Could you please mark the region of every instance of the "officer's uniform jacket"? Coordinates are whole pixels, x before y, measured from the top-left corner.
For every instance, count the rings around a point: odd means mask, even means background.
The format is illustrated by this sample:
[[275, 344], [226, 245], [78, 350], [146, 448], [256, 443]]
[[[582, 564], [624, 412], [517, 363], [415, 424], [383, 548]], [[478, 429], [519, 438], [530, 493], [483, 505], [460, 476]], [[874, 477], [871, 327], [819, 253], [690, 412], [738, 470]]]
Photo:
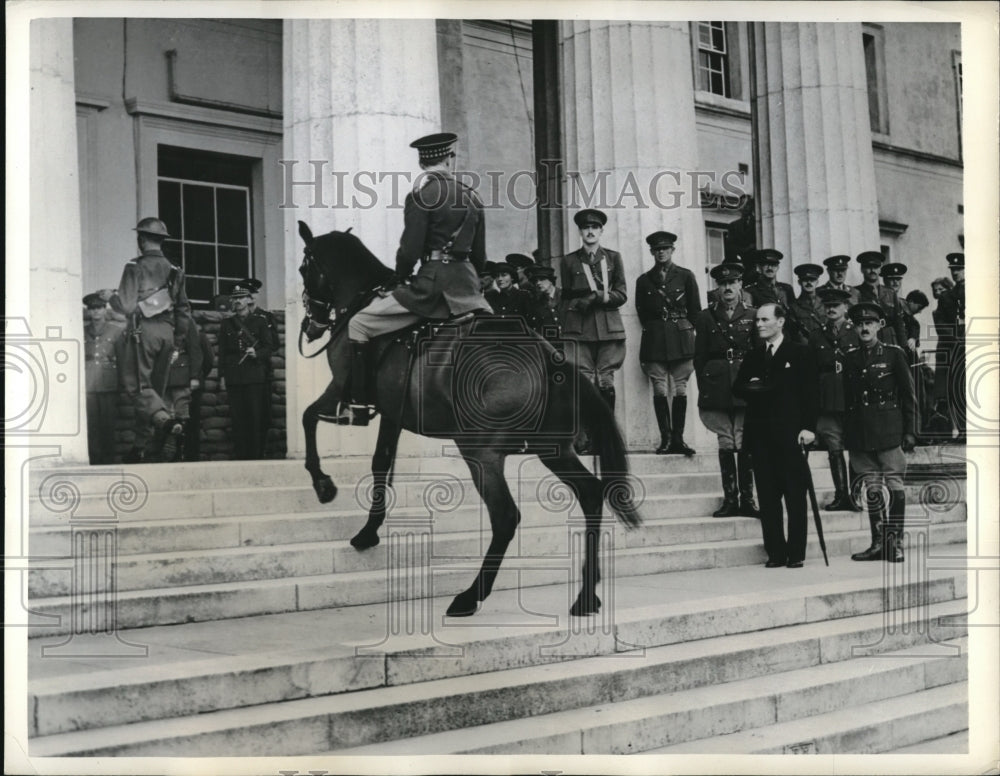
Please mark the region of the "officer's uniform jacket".
[[817, 294], [809, 298], [803, 293], [793, 301], [789, 314], [793, 317], [796, 333], [801, 342], [807, 343], [812, 332], [826, 325], [825, 309]]
[[551, 298], [543, 293], [538, 293], [530, 308], [529, 323], [532, 329], [547, 339], [552, 340], [561, 340], [564, 314], [561, 289], [556, 288], [554, 294]]
[[963, 280], [955, 284], [955, 288], [950, 291], [955, 303], [955, 329], [957, 342], [964, 350], [965, 344], [965, 319], [966, 297], [965, 282]]
[[695, 322], [696, 333], [694, 363], [698, 385], [698, 405], [700, 409], [715, 410], [725, 410], [744, 407], [746, 401], [733, 395], [732, 385], [745, 356], [757, 341], [755, 326], [756, 309], [739, 302], [728, 320], [720, 303], [698, 313]]
[[173, 351], [177, 355], [171, 358], [170, 352], [166, 349], [167, 356], [170, 360], [167, 387], [188, 387], [192, 379], [202, 380], [202, 368], [203, 356], [200, 336], [198, 327], [190, 316], [179, 316], [175, 330]]
[[750, 294], [754, 307], [759, 308], [762, 304], [775, 303], [781, 304], [788, 310], [795, 299], [794, 290], [789, 284], [777, 281], [773, 284], [769, 283], [761, 276], [757, 281], [749, 285], [745, 285], [744, 289]]
[[115, 392], [119, 390], [118, 371], [118, 355], [123, 336], [124, 326], [119, 322], [106, 320], [99, 334], [90, 321], [84, 325], [85, 342], [85, 377], [86, 391], [96, 393]]
[[656, 265], [637, 279], [635, 294], [635, 304], [643, 329], [639, 357], [641, 362], [669, 362], [688, 359], [693, 357], [695, 335], [693, 323], [701, 309], [700, 299], [694, 273], [671, 262], [664, 275]]
[[905, 344], [906, 336], [902, 304], [896, 292], [889, 288], [880, 284], [873, 287], [866, 284], [854, 287], [857, 292], [859, 302], [874, 302], [880, 306], [885, 316], [885, 325], [880, 329], [878, 337], [883, 343], [901, 346]]
[[[219, 340], [219, 358], [220, 370], [228, 385], [244, 385], [266, 382], [266, 365], [274, 349], [270, 332], [264, 320], [258, 316], [249, 315], [245, 318], [239, 319], [234, 315], [223, 320], [220, 327]], [[250, 346], [255, 349], [256, 356], [244, 358], [246, 351]]]
[[[707, 307], [711, 307], [720, 302], [720, 292], [718, 288], [712, 288], [707, 293]], [[753, 307], [753, 299], [750, 293], [745, 288], [741, 290], [742, 298], [742, 302], [745, 307]]]
[[112, 298], [112, 303], [118, 311], [130, 316], [138, 311], [139, 317], [173, 319], [172, 315], [168, 316], [169, 306], [162, 303], [160, 313], [153, 309], [140, 310], [140, 302], [150, 302], [151, 298], [160, 299], [155, 294], [162, 289], [167, 289], [172, 303], [172, 308], [175, 314], [189, 314], [190, 305], [186, 295], [183, 270], [173, 265], [160, 250], [149, 250], [140, 256], [131, 260], [126, 263], [116, 296]]
[[845, 319], [839, 331], [829, 322], [810, 333], [808, 343], [814, 351], [819, 373], [819, 405], [821, 413], [828, 414], [844, 412], [845, 408], [844, 367], [844, 355], [847, 351], [861, 346], [860, 340], [853, 325]]
[[830, 281], [828, 281], [822, 285], [818, 286], [816, 290], [817, 296], [820, 296], [820, 292], [824, 289], [833, 289], [845, 291], [851, 295], [847, 305], [852, 306], [858, 303], [859, 299], [858, 292], [856, 288], [847, 284], [848, 283], [835, 284]]
[[280, 336], [277, 324], [277, 320], [273, 313], [260, 307], [256, 306], [250, 312], [251, 315], [260, 317], [264, 320], [268, 327], [271, 335], [271, 339], [276, 349], [280, 346]]
[[875, 451], [892, 449], [901, 445], [904, 433], [915, 433], [915, 392], [912, 378], [903, 349], [878, 341], [872, 348], [858, 347], [847, 351], [844, 356], [844, 380], [846, 407], [844, 427], [846, 448], [850, 451]]
[[404, 227], [396, 257], [396, 273], [406, 279], [420, 261], [422, 265], [409, 283], [401, 284], [391, 294], [407, 310], [422, 317], [441, 320], [452, 316], [486, 308], [487, 304], [481, 293], [478, 273], [486, 262], [484, 216], [482, 203], [474, 191], [449, 173], [435, 171], [421, 175], [417, 188], [406, 196], [404, 208]]
[[566, 338], [581, 341], [612, 341], [625, 339], [625, 329], [618, 309], [627, 301], [627, 289], [622, 259], [618, 252], [601, 247], [595, 252], [594, 261], [590, 269], [600, 297], [602, 289], [602, 263], [607, 266], [608, 302], [598, 298], [585, 310], [575, 309], [577, 301], [591, 296], [592, 292], [587, 280], [583, 266], [587, 261], [587, 253], [582, 247], [576, 251], [560, 258], [561, 285], [563, 300], [566, 305], [563, 333]]
[[484, 295], [487, 301], [493, 309], [493, 313], [498, 316], [505, 317], [519, 316], [526, 319], [530, 313], [530, 297], [516, 285], [508, 288], [489, 291]]

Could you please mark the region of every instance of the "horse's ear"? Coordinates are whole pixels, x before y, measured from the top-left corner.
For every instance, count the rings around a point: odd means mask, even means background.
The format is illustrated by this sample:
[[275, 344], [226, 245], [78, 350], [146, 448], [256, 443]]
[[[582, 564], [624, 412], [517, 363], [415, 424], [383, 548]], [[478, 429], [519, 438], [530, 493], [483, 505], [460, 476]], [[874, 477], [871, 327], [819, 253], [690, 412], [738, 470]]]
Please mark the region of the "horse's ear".
[[308, 225], [304, 222], [300, 220], [298, 223], [300, 236], [308, 246], [313, 240], [313, 235]]
[[348, 234], [352, 231], [353, 227], [348, 227], [344, 233], [347, 234]]

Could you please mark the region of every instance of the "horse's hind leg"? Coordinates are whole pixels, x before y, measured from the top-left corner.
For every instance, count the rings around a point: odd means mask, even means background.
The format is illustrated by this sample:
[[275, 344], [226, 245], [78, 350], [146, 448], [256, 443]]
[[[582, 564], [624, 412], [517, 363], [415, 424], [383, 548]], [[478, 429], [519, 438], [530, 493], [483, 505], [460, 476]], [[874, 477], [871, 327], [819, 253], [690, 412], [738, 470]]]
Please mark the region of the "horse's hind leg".
[[379, 545], [378, 531], [386, 517], [386, 487], [391, 484], [390, 474], [395, 458], [401, 429], [383, 415], [380, 423], [378, 437], [372, 461], [373, 486], [372, 495], [372, 502], [366, 524], [351, 540], [351, 545], [360, 551]]
[[314, 489], [320, 503], [328, 503], [336, 497], [337, 489], [331, 478], [322, 471], [317, 446], [317, 425], [321, 416], [332, 416], [336, 413], [338, 391], [332, 381], [323, 394], [304, 411], [302, 419], [306, 446], [305, 467], [311, 476]]
[[475, 613], [479, 603], [489, 596], [505, 554], [520, 521], [520, 514], [504, 477], [504, 466], [505, 454], [491, 449], [476, 449], [460, 444], [459, 448], [469, 467], [473, 481], [484, 502], [489, 514], [492, 532], [492, 537], [481, 568], [473, 583], [468, 589], [457, 595], [447, 610], [448, 616], [469, 616]]
[[574, 616], [585, 616], [599, 612], [601, 605], [596, 589], [601, 578], [599, 564], [600, 527], [602, 519], [603, 493], [601, 481], [586, 469], [576, 456], [567, 449], [563, 449], [558, 456], [544, 457], [540, 460], [563, 482], [572, 489], [578, 500], [585, 517], [584, 548], [585, 557], [582, 572], [582, 586], [577, 598], [570, 608], [570, 614]]

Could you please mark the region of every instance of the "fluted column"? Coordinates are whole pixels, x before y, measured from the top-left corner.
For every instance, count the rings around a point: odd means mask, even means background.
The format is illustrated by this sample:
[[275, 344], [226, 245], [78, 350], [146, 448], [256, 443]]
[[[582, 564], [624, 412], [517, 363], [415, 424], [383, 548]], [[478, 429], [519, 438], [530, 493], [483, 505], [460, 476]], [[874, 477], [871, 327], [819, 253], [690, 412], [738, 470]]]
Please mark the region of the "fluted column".
[[[299, 356], [296, 348], [297, 326], [302, 317], [300, 263], [303, 245], [298, 235], [297, 220], [306, 221], [315, 235], [350, 227], [382, 261], [392, 266], [402, 227], [402, 203], [419, 171], [416, 154], [408, 145], [416, 136], [441, 130], [435, 21], [431, 20], [285, 20], [283, 38], [285, 262], [286, 313], [290, 332], [286, 342], [289, 393], [287, 407], [288, 448], [290, 457], [304, 453], [301, 414], [329, 383], [330, 376], [325, 357], [309, 361]], [[370, 450], [377, 424], [370, 430], [322, 426], [319, 450]], [[290, 186], [290, 181], [308, 183]]]
[[[621, 310], [625, 325], [628, 354], [618, 377], [617, 414], [630, 449], [647, 448], [659, 440], [648, 381], [639, 368], [638, 354], [641, 332], [632, 297], [637, 277], [653, 265], [644, 237], [663, 228], [679, 236], [674, 261], [701, 276], [705, 260], [704, 224], [691, 174], [699, 168], [691, 67], [690, 29], [686, 22], [642, 21], [561, 21], [566, 172], [579, 174], [588, 191], [605, 171], [607, 198], [584, 203], [571, 176], [567, 185], [566, 251], [580, 247], [579, 234], [571, 217], [575, 209], [589, 205], [605, 209], [610, 217], [601, 243], [622, 253], [630, 300]], [[688, 434], [698, 434], [693, 377], [689, 384]], [[634, 180], [639, 197], [629, 194]]]
[[763, 247], [774, 247], [792, 258], [781, 267], [785, 279], [791, 279], [791, 266], [817, 261], [834, 254], [856, 255], [879, 246], [878, 215], [861, 25], [856, 23], [768, 23], [754, 23], [756, 95], [760, 181], [759, 202]]

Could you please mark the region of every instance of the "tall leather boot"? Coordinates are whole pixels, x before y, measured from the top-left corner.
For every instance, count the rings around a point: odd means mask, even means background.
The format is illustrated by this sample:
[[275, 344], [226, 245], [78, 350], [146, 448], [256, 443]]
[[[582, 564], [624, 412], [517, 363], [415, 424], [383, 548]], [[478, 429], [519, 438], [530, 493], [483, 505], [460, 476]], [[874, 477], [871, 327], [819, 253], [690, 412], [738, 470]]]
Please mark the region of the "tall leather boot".
[[660, 432], [661, 436], [661, 441], [659, 446], [655, 452], [662, 455], [667, 453], [670, 445], [671, 430], [669, 412], [669, 401], [667, 397], [654, 395], [653, 399], [654, 411]]
[[831, 473], [833, 478], [835, 491], [833, 499], [822, 508], [827, 511], [855, 511], [850, 498], [847, 469], [843, 451], [829, 451], [828, 455]]
[[687, 456], [693, 456], [696, 451], [688, 446], [684, 441], [683, 437], [683, 433], [685, 426], [687, 403], [687, 396], [675, 396], [672, 401], [671, 414], [673, 426], [672, 430], [671, 443], [668, 449], [668, 454], [681, 454]]
[[760, 514], [754, 499], [753, 473], [749, 453], [745, 451], [736, 451], [739, 497], [739, 504], [738, 515], [760, 519]]
[[352, 342], [351, 389], [351, 425], [358, 426], [368, 426], [371, 410], [368, 388], [368, 357], [369, 343]]
[[858, 553], [852, 554], [851, 559], [857, 561], [869, 561], [882, 560], [885, 556], [884, 538], [883, 533], [886, 529], [884, 522], [885, 511], [882, 503], [869, 503], [868, 511], [872, 540], [872, 544], [868, 549]]
[[616, 399], [615, 389], [612, 385], [611, 387], [601, 388], [599, 390], [606, 403], [614, 414], [615, 409]]
[[852, 466], [848, 462], [846, 472], [847, 470], [846, 490], [847, 488], [848, 502], [852, 512], [863, 512], [863, 507], [853, 495], [853, 485], [857, 479], [857, 475]]
[[905, 514], [905, 491], [901, 490], [891, 491], [891, 499], [888, 526], [886, 532], [886, 539], [887, 545], [885, 549], [884, 558], [887, 562], [899, 563], [904, 561], [903, 535]]
[[719, 449], [718, 453], [723, 489], [724, 499], [720, 508], [713, 513], [713, 517], [728, 517], [740, 515], [738, 498], [737, 481], [736, 453], [732, 451]]

